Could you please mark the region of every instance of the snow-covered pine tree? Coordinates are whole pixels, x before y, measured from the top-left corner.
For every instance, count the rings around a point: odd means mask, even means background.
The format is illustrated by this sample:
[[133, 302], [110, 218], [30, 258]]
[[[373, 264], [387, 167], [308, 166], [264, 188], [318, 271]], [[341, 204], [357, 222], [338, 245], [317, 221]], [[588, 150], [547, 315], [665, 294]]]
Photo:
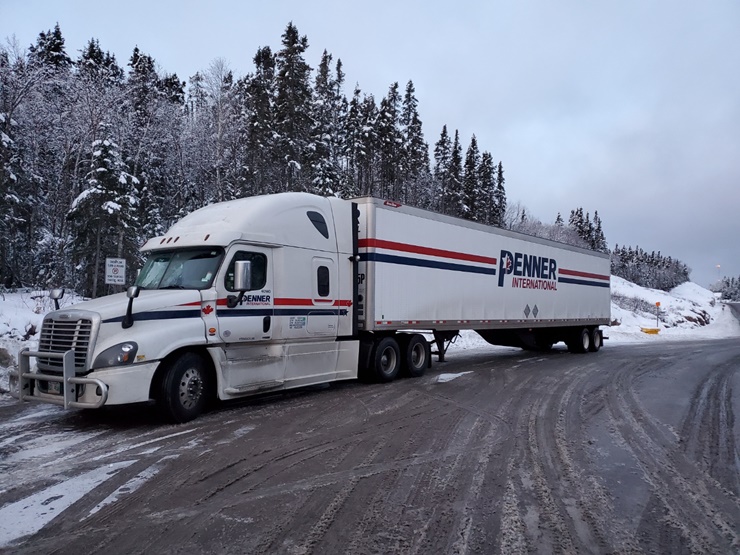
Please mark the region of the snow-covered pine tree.
[[505, 215], [507, 212], [507, 197], [505, 187], [504, 169], [501, 161], [499, 161], [496, 171], [496, 186], [494, 198], [495, 202], [496, 217], [493, 223], [495, 225], [503, 227]]
[[80, 77], [89, 81], [100, 85], [115, 86], [120, 86], [123, 82], [125, 74], [123, 69], [117, 63], [114, 55], [109, 52], [103, 52], [97, 39], [92, 38], [82, 50], [79, 58], [75, 63]]
[[445, 198], [445, 204], [448, 208], [446, 213], [455, 216], [463, 216], [463, 210], [462, 177], [463, 170], [462, 147], [460, 142], [458, 129], [456, 129], [452, 145], [449, 168], [448, 170], [449, 176], [448, 186], [444, 192]]
[[35, 243], [34, 238], [28, 236], [27, 224], [38, 206], [32, 177], [27, 174], [22, 141], [26, 132], [24, 128], [16, 119], [18, 110], [23, 110], [23, 105], [29, 95], [33, 95], [36, 85], [40, 80], [39, 71], [30, 68], [16, 44], [9, 43], [8, 47], [0, 46], [0, 215], [0, 286], [10, 287], [20, 285], [23, 279], [27, 275], [31, 261], [27, 255]]
[[463, 170], [460, 210], [461, 216], [467, 219], [475, 221], [480, 221], [482, 200], [480, 197], [480, 190], [478, 169], [480, 164], [480, 156], [476, 136], [472, 135], [470, 143], [466, 152]]
[[333, 75], [331, 67], [332, 56], [324, 49], [315, 80], [313, 102], [313, 127], [311, 133], [311, 142], [312, 146], [307, 156], [310, 166], [311, 182], [310, 191], [323, 196], [335, 195], [340, 190], [341, 172], [339, 164], [339, 153], [341, 149], [343, 130], [341, 124], [344, 118], [341, 90], [344, 79], [340, 60], [337, 65], [337, 73]]
[[137, 221], [135, 209], [138, 202], [137, 189], [138, 180], [129, 173], [120, 155], [118, 145], [108, 137], [109, 127], [105, 124], [101, 124], [101, 135], [106, 138], [92, 142], [92, 160], [86, 188], [74, 201], [68, 213], [71, 227], [70, 253], [76, 265], [75, 282], [77, 290], [93, 297], [103, 294], [106, 289], [101, 279], [104, 273], [104, 262], [106, 257], [126, 258], [129, 269], [138, 266], [137, 253]]
[[[35, 45], [29, 48], [28, 65], [18, 71], [38, 75], [38, 82], [17, 112], [24, 134], [19, 145], [24, 151], [24, 165], [34, 173], [23, 196], [35, 204], [37, 209], [27, 212], [23, 220], [24, 259], [29, 266], [24, 272], [32, 283], [58, 283], [64, 278], [66, 266], [60, 246], [65, 237], [66, 227], [64, 222], [65, 210], [75, 193], [81, 178], [77, 170], [81, 167], [80, 144], [86, 139], [84, 125], [80, 124], [72, 60], [66, 53], [60, 28], [57, 24], [52, 32], [40, 33]], [[47, 210], [38, 210], [43, 205]]]
[[56, 70], [61, 70], [70, 69], [72, 65], [72, 61], [66, 52], [65, 47], [65, 41], [62, 35], [58, 22], [53, 29], [46, 32], [41, 32], [37, 38], [36, 44], [29, 47], [29, 61], [30, 65], [37, 65], [54, 68]]
[[380, 104], [376, 127], [378, 146], [378, 156], [380, 187], [380, 197], [385, 198], [390, 198], [394, 200], [401, 200], [401, 179], [405, 172], [403, 165], [404, 156], [402, 150], [403, 140], [399, 124], [401, 101], [398, 82], [394, 82], [390, 87], [387, 94], [382, 100]]
[[255, 70], [254, 74], [247, 79], [247, 105], [242, 108], [247, 111], [248, 125], [248, 137], [246, 163], [250, 175], [251, 185], [245, 193], [259, 194], [277, 192], [275, 185], [278, 181], [275, 169], [277, 160], [276, 156], [274, 112], [275, 80], [275, 57], [269, 47], [259, 48], [253, 59]]
[[415, 87], [410, 79], [406, 86], [402, 107], [400, 121], [403, 142], [402, 151], [405, 160], [402, 165], [404, 173], [401, 177], [402, 190], [400, 198], [401, 202], [422, 206], [429, 204], [421, 198], [429, 185], [429, 150], [423, 135], [422, 124], [418, 111], [418, 101], [415, 95]]
[[189, 180], [183, 174], [195, 167], [198, 160], [197, 156], [191, 156], [193, 150], [188, 150], [185, 122], [185, 108], [181, 101], [184, 94], [179, 94], [176, 75], [168, 76], [166, 84], [156, 72], [156, 62], [151, 56], [142, 52], [136, 46], [129, 61], [130, 69], [124, 86], [125, 100], [122, 105], [126, 117], [119, 129], [113, 129], [111, 138], [121, 145], [121, 155], [129, 173], [136, 176], [138, 180], [139, 201], [138, 208], [140, 226], [138, 230], [141, 239], [158, 234], [183, 212], [203, 203], [192, 202], [194, 195], [193, 190], [202, 187], [209, 193], [212, 188], [196, 171]]
[[496, 191], [495, 168], [492, 155], [487, 151], [482, 151], [480, 162], [478, 169], [478, 173], [480, 188], [480, 199], [479, 204], [481, 211], [481, 216], [480, 221], [489, 225], [494, 225], [496, 221], [495, 196]]
[[608, 253], [608, 248], [604, 233], [602, 227], [602, 223], [601, 219], [598, 214], [598, 210], [594, 212], [592, 238], [593, 236], [593, 246], [594, 250], [601, 252]]
[[434, 155], [435, 163], [433, 172], [434, 182], [434, 191], [435, 198], [431, 208], [442, 213], [447, 213], [449, 200], [447, 196], [448, 185], [450, 178], [449, 170], [452, 153], [452, 144], [447, 130], [447, 126], [443, 125], [440, 137], [435, 144]]
[[361, 144], [358, 156], [359, 185], [362, 195], [379, 196], [379, 181], [378, 177], [379, 171], [377, 162], [378, 158], [379, 142], [377, 128], [377, 121], [380, 114], [373, 95], [365, 95], [361, 107]]
[[283, 190], [299, 191], [307, 188], [302, 171], [310, 141], [311, 123], [312, 92], [310, 82], [311, 69], [304, 59], [304, 54], [308, 47], [307, 36], [300, 36], [296, 27], [291, 21], [282, 36], [282, 48], [277, 54], [276, 97], [275, 108], [276, 152], [281, 168], [281, 180]]
[[355, 86], [352, 98], [349, 104], [347, 114], [343, 123], [343, 131], [344, 141], [342, 149], [344, 164], [343, 197], [350, 197], [359, 195], [361, 178], [360, 173], [360, 162], [362, 155], [363, 134], [362, 117], [362, 106], [361, 91], [359, 86]]

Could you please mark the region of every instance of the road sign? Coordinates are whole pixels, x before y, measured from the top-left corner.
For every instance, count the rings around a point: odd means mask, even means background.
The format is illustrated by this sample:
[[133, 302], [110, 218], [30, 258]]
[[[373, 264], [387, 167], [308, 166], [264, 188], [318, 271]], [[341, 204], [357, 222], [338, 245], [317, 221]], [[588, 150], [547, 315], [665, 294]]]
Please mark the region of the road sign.
[[125, 285], [126, 281], [126, 263], [125, 259], [115, 258], [106, 258], [106, 274], [105, 283], [108, 284]]

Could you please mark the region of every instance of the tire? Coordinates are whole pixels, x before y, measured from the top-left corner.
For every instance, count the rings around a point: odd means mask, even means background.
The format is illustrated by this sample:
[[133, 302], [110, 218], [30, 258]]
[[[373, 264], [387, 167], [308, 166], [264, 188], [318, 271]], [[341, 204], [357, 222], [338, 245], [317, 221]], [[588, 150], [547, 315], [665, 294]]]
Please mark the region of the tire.
[[400, 350], [397, 341], [392, 337], [384, 337], [377, 342], [373, 353], [372, 362], [373, 373], [376, 381], [383, 383], [393, 381], [397, 376], [399, 372], [401, 364]]
[[583, 328], [574, 334], [571, 340], [567, 344], [569, 351], [573, 353], [584, 353], [588, 352], [591, 346], [591, 334], [588, 328]]
[[591, 332], [591, 339], [589, 349], [590, 352], [598, 352], [602, 346], [603, 343], [601, 331], [597, 328], [593, 328]]
[[185, 353], [170, 362], [164, 373], [160, 386], [158, 405], [165, 418], [173, 423], [183, 423], [192, 420], [201, 414], [206, 407], [211, 396], [212, 389], [210, 376], [206, 365], [201, 357], [194, 353]]
[[404, 347], [404, 369], [406, 374], [411, 377], [419, 377], [423, 376], [431, 358], [431, 349], [429, 344], [423, 336], [419, 334], [414, 334], [409, 338]]

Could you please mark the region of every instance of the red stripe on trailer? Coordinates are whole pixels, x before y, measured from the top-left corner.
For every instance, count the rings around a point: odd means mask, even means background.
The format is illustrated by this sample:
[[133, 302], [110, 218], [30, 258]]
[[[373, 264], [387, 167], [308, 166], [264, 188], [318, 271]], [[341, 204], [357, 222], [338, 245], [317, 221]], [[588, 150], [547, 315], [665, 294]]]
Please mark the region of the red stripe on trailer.
[[606, 281], [610, 280], [610, 276], [606, 275], [597, 274], [572, 270], [562, 268], [557, 271], [561, 274], [578, 277], [582, 277], [594, 279], [606, 280]]
[[498, 259], [474, 254], [464, 253], [409, 244], [372, 238], [367, 238], [358, 240], [358, 248], [381, 248], [385, 249], [424, 255], [474, 262], [496, 265]]

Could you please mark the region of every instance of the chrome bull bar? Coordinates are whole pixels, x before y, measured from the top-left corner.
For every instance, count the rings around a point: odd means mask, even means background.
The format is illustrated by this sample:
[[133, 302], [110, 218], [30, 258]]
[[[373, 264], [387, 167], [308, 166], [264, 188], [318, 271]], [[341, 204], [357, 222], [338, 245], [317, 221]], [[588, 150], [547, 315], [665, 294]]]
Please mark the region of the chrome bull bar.
[[[75, 354], [73, 350], [69, 350], [63, 353], [30, 351], [27, 347], [21, 350], [19, 354], [19, 370], [10, 372], [10, 395], [22, 401], [33, 401], [54, 404], [62, 406], [66, 409], [73, 408], [86, 408], [93, 409], [102, 407], [108, 399], [108, 386], [100, 380], [93, 378], [77, 377], [75, 373]], [[44, 374], [30, 371], [30, 357], [42, 357], [62, 359], [63, 363], [63, 371], [61, 376]], [[101, 391], [100, 398], [95, 402], [79, 401], [77, 397], [77, 385], [87, 385], [96, 386]], [[36, 382], [50, 382], [61, 383], [61, 395], [50, 394], [36, 395], [32, 392], [37, 389]]]

